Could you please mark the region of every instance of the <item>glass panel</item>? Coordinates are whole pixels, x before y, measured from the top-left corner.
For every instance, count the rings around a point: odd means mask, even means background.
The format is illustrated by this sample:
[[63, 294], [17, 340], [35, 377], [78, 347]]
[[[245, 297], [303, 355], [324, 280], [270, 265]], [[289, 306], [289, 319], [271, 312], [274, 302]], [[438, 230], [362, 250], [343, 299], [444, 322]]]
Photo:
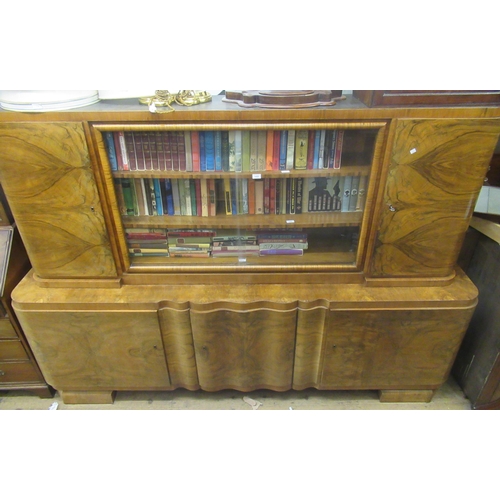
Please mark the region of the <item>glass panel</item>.
[[331, 129], [320, 125], [306, 129], [176, 130], [166, 128], [159, 130], [111, 130], [102, 132], [124, 233], [132, 271], [150, 268], [167, 270], [186, 266], [196, 270], [217, 266], [217, 271], [232, 270], [241, 264], [257, 271], [304, 270], [309, 266], [321, 266], [333, 270], [359, 267], [358, 246], [378, 134], [381, 124], [357, 128], [330, 124]]

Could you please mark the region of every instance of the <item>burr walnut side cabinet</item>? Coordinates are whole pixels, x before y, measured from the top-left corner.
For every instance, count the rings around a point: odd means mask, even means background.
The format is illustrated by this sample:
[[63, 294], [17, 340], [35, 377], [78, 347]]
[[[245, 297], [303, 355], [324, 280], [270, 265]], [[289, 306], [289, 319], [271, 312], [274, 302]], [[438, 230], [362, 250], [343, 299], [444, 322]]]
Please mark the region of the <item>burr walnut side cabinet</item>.
[[187, 389], [212, 391], [269, 389], [378, 390], [382, 401], [428, 401], [447, 378], [477, 302], [477, 289], [457, 266], [457, 258], [500, 132], [500, 109], [494, 106], [370, 108], [352, 96], [335, 104], [296, 109], [245, 109], [216, 96], [211, 102], [156, 115], [134, 100], [100, 102], [78, 110], [40, 113], [0, 112], [0, 178], [33, 267], [13, 292], [13, 306], [47, 382], [59, 391], [65, 403], [112, 402], [114, 391]]

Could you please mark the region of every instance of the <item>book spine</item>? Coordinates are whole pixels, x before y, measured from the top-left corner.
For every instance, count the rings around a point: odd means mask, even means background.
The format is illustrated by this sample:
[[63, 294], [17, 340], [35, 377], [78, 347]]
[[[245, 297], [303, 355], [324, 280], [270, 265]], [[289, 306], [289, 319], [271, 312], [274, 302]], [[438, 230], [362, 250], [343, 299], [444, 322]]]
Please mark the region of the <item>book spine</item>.
[[178, 147], [178, 155], [179, 167], [179, 171], [186, 171], [186, 149], [184, 133], [181, 131], [176, 134]]
[[200, 185], [201, 207], [201, 216], [206, 218], [209, 214], [208, 201], [208, 180], [206, 179], [201, 179]]
[[171, 216], [175, 215], [174, 206], [173, 191], [172, 187], [172, 183], [170, 179], [166, 179], [164, 180], [165, 190], [165, 197], [167, 209], [167, 214]]
[[274, 132], [273, 130], [269, 130], [266, 134], [266, 170], [271, 172], [274, 168], [273, 167], [274, 143]]
[[320, 143], [321, 131], [317, 129], [314, 133], [314, 148], [313, 165], [313, 169], [318, 169], [319, 167], [319, 161]]
[[268, 255], [303, 255], [303, 249], [261, 249], [263, 250], [259, 250], [259, 254], [263, 256]]
[[181, 215], [181, 204], [180, 199], [179, 180], [175, 179], [171, 180], [173, 202], [174, 214], [176, 216]]
[[353, 176], [346, 176], [344, 180], [344, 185], [342, 193], [342, 197], [341, 212], [348, 212], [349, 210], [349, 203], [351, 191], [352, 177]]
[[123, 131], [119, 131], [115, 133], [119, 134], [118, 135], [118, 139], [121, 156], [122, 166], [122, 170], [127, 171], [129, 170], [129, 164], [125, 140], [125, 136]]
[[221, 133], [222, 151], [222, 170], [225, 171], [229, 171], [229, 132], [227, 131], [222, 131]]
[[250, 161], [251, 162], [250, 158], [251, 138], [251, 132], [248, 130], [244, 130], [242, 133], [242, 171], [251, 171]]
[[157, 158], [158, 168], [161, 171], [165, 171], [166, 169], [165, 154], [163, 138], [162, 136], [162, 132], [159, 131], [154, 134], [157, 154]]
[[218, 171], [222, 171], [222, 135], [221, 131], [216, 131], [215, 134], [215, 170]]
[[337, 130], [332, 130], [331, 133], [331, 139], [330, 150], [329, 155], [328, 168], [333, 169], [334, 167], [336, 147]]
[[267, 132], [264, 130], [259, 130], [257, 134], [258, 136], [257, 160], [257, 171], [266, 171], [266, 158], [267, 152], [266, 154], [267, 140]]
[[352, 178], [351, 189], [351, 193], [349, 201], [349, 212], [353, 212], [356, 211], [356, 208], [358, 196], [358, 190], [359, 186], [360, 178], [359, 176], [353, 176]]
[[287, 130], [282, 130], [280, 136], [280, 147], [279, 168], [281, 170], [286, 170], [287, 147]]
[[295, 141], [296, 131], [292, 129], [293, 130], [288, 130], [287, 137], [287, 141], [286, 164], [286, 170], [292, 170], [294, 167], [294, 159]]
[[143, 155], [144, 155], [145, 167], [146, 170], [152, 170], [153, 168], [152, 161], [152, 157], [150, 141], [149, 136], [151, 135], [147, 132], [143, 132], [142, 134], [141, 132], [141, 139]]
[[204, 133], [205, 137], [205, 153], [206, 171], [215, 171], [215, 139], [213, 131], [207, 131]]
[[320, 131], [319, 147], [318, 154], [318, 169], [324, 169], [325, 151], [326, 129], [325, 131], [324, 129]]
[[103, 137], [107, 152], [111, 170], [114, 171], [118, 171], [118, 166], [115, 147], [114, 143], [113, 134], [112, 132], [103, 132]]
[[186, 165], [185, 169], [188, 173], [193, 171], [193, 160], [192, 149], [191, 132], [189, 131], [184, 131], [185, 156], [185, 161]]
[[216, 188], [215, 179], [209, 179], [208, 182], [208, 194], [209, 212], [209, 216], [215, 216], [216, 214], [216, 202], [217, 204], [216, 195]]
[[200, 171], [205, 173], [206, 169], [206, 156], [205, 137], [206, 137], [204, 131], [200, 131], [198, 137], [199, 135], [199, 140], [200, 162]]
[[341, 162], [343, 145], [344, 131], [345, 130], [338, 130], [337, 133], [337, 137], [335, 155], [334, 165], [333, 168], [336, 169], [340, 169], [341, 167]]
[[316, 131], [312, 130], [308, 132], [308, 138], [307, 159], [307, 167], [305, 167], [309, 170], [313, 170], [315, 148], [314, 150], [315, 142], [315, 137]]
[[257, 131], [251, 131], [250, 134], [250, 158], [249, 156], [250, 170], [251, 172], [257, 171], [258, 145], [258, 135]]
[[200, 148], [199, 131], [191, 131], [191, 141], [192, 163], [192, 169], [195, 173], [200, 171]]
[[170, 171], [174, 170], [173, 169], [172, 144], [172, 136], [170, 132], [164, 132], [163, 135], [163, 139], [165, 158], [165, 170]]
[[240, 172], [242, 171], [242, 132], [241, 130], [237, 130], [236, 132], [235, 130], [235, 171]]
[[228, 165], [229, 169], [228, 171], [234, 172], [236, 169], [236, 131], [230, 130], [228, 133], [228, 152], [229, 152], [228, 156], [229, 160]]
[[113, 132], [113, 140], [115, 145], [115, 149], [117, 160], [118, 169], [119, 171], [123, 171], [123, 163], [120, 144], [119, 141], [119, 137], [118, 132]]
[[273, 170], [278, 170], [280, 169], [279, 165], [280, 159], [280, 142], [281, 132], [277, 130], [278, 131], [274, 131], [273, 148]]
[[159, 215], [163, 215], [163, 205], [161, 189], [160, 184], [160, 179], [155, 178], [153, 181], [154, 188], [156, 200], [157, 214]]
[[296, 130], [295, 150], [294, 169], [307, 169], [308, 151], [309, 135], [307, 130]]

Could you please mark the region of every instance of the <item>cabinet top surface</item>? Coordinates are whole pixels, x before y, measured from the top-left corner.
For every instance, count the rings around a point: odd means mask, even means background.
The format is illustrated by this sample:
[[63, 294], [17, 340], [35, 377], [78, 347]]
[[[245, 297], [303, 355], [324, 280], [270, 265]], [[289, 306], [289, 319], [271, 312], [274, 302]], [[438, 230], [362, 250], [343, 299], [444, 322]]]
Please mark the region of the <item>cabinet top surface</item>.
[[120, 121], [183, 122], [192, 120], [201, 121], [239, 120], [246, 121], [277, 120], [312, 120], [376, 119], [411, 118], [500, 118], [500, 106], [407, 107], [385, 108], [370, 108], [351, 95], [332, 106], [320, 106], [308, 108], [275, 109], [261, 108], [245, 108], [233, 103], [223, 102], [223, 96], [212, 97], [212, 102], [188, 107], [174, 105], [175, 111], [170, 113], [150, 113], [146, 105], [139, 104], [138, 99], [126, 99], [101, 101], [91, 105], [71, 110], [52, 112], [19, 112], [0, 110], [0, 122], [25, 122], [76, 121]]

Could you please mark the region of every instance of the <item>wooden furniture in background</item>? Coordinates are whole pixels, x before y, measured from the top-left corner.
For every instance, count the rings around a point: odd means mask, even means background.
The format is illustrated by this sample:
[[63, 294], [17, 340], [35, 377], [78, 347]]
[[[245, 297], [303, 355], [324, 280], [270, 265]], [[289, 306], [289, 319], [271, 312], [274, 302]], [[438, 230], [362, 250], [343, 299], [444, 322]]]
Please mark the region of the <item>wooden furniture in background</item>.
[[[369, 109], [351, 95], [336, 105], [306, 109], [244, 109], [214, 97], [213, 102], [160, 115], [150, 114], [145, 107], [131, 101], [95, 104], [77, 111], [26, 115], [0, 111], [0, 177], [34, 268], [14, 290], [14, 308], [47, 380], [68, 403], [111, 401], [115, 390], [170, 390], [180, 387], [213, 391], [231, 388], [246, 391], [262, 388], [282, 391], [310, 387], [327, 390], [355, 389], [378, 390], [382, 401], [429, 401], [448, 375], [477, 302], [477, 289], [456, 265], [472, 212], [500, 132], [500, 109], [479, 107], [421, 109]], [[250, 171], [113, 170], [106, 148], [106, 133], [174, 133], [241, 130], [345, 131], [341, 169], [298, 169]], [[222, 209], [215, 215], [123, 215], [117, 183], [153, 178], [181, 181], [211, 179], [222, 185], [224, 180], [323, 179], [339, 183], [349, 176], [367, 177], [364, 207], [352, 211], [227, 215]], [[300, 229], [308, 234], [308, 249], [300, 256], [191, 257], [139, 256], [130, 251], [126, 232], [139, 227], [143, 230], [174, 229], [214, 229], [221, 232]], [[220, 209], [224, 206], [224, 193], [216, 195]]]
[[463, 248], [461, 259], [464, 269], [479, 291], [479, 301], [453, 367], [453, 374], [471, 403], [474, 409], [500, 409], [500, 309], [498, 305], [498, 299], [500, 292], [500, 225], [480, 217], [474, 217]]
[[499, 106], [500, 102], [500, 90], [354, 90], [353, 95], [369, 107], [380, 107], [391, 106], [395, 107], [420, 106], [466, 106], [489, 105]]
[[44, 379], [36, 362], [12, 307], [11, 294], [14, 288], [30, 269], [30, 264], [18, 231], [15, 227], [0, 224], [0, 238], [2, 242], [8, 241], [7, 248], [2, 247], [1, 252], [3, 258], [6, 251], [9, 258], [4, 259], [0, 268], [3, 287], [0, 299], [0, 390], [13, 390], [26, 389], [43, 398], [52, 397], [53, 392]]

